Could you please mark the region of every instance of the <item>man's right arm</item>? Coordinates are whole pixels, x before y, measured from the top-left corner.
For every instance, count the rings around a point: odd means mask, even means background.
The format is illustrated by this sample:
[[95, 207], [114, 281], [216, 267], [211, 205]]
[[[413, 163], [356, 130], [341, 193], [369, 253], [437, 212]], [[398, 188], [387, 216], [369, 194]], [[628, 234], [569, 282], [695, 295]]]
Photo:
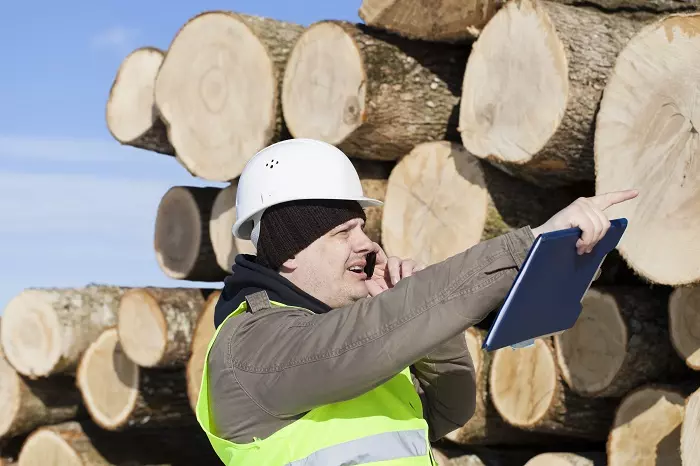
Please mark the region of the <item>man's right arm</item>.
[[501, 303], [512, 283], [534, 239], [532, 231], [526, 227], [478, 244], [446, 260], [428, 267], [398, 282], [395, 287], [372, 298], [363, 299], [351, 305], [318, 315], [287, 308], [262, 311], [241, 322], [236, 331], [217, 343], [227, 350], [212, 352], [210, 364], [230, 374], [232, 383], [238, 383], [261, 409], [278, 418], [288, 418], [308, 411], [318, 406], [355, 397], [381, 384], [429, 353], [437, 346], [480, 321]]

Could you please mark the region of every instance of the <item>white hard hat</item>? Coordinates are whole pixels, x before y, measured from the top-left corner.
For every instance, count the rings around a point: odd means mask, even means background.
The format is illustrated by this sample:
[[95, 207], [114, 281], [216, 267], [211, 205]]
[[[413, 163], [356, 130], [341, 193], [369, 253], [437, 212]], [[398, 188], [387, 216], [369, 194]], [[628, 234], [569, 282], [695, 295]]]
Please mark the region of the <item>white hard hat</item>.
[[243, 239], [250, 239], [256, 246], [259, 233], [259, 222], [265, 208], [288, 201], [308, 199], [323, 199], [352, 200], [357, 201], [362, 207], [381, 206], [381, 201], [365, 197], [362, 188], [358, 174], [350, 160], [343, 152], [333, 145], [313, 139], [297, 138], [275, 143], [261, 150], [248, 161], [238, 180], [236, 200], [236, 220], [232, 229], [234, 236]]

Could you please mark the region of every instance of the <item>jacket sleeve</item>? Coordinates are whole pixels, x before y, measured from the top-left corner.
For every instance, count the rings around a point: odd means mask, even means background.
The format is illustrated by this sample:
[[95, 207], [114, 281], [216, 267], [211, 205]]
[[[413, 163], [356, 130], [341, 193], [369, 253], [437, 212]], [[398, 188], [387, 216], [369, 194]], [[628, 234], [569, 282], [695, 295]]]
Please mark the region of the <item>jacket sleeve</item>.
[[[376, 387], [428, 355], [419, 365], [428, 392], [434, 401], [431, 416], [456, 425], [473, 412], [473, 395], [461, 392], [459, 403], [455, 393], [444, 396], [440, 384], [439, 397], [431, 386], [445, 379], [445, 393], [456, 391], [465, 386], [474, 391], [473, 369], [463, 367], [472, 363], [455, 343], [467, 328], [480, 321], [501, 302], [508, 290], [534, 239], [530, 229], [525, 227], [484, 242], [402, 280], [393, 288], [375, 297], [362, 299], [350, 305], [318, 315], [291, 308], [279, 308], [257, 312], [239, 324], [236, 330], [218, 343], [222, 349], [213, 353], [226, 360], [208, 362], [228, 374], [263, 411], [278, 418], [290, 418], [306, 412], [318, 406], [349, 399]], [[449, 371], [455, 367], [455, 375], [443, 379], [430, 375], [430, 371]], [[456, 406], [458, 415], [448, 414]]]

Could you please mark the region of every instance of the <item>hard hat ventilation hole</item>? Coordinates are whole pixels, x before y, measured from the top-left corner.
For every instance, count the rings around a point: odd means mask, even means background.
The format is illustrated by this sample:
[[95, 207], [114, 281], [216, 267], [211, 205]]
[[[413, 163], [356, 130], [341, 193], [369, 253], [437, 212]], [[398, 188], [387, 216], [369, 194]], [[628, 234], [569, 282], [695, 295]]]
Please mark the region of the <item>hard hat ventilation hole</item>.
[[278, 164], [279, 162], [280, 161], [275, 161], [273, 158], [270, 162], [266, 163], [265, 167], [273, 168], [273, 166]]

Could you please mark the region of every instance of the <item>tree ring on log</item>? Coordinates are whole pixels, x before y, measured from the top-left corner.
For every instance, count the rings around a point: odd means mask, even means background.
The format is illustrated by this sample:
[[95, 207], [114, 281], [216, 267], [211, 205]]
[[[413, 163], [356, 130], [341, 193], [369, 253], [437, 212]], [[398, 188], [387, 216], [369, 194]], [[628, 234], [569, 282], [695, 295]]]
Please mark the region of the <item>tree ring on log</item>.
[[76, 450], [63, 439], [59, 434], [48, 429], [39, 429], [35, 432], [30, 434], [22, 448], [19, 464], [26, 466], [42, 466], [48, 464], [52, 464], [64, 466], [86, 466], [82, 459]]
[[[367, 78], [362, 57], [357, 45], [351, 36], [339, 25], [327, 22], [323, 22], [310, 26], [300, 37], [290, 55], [288, 67], [283, 79], [282, 108], [290, 133], [297, 137], [304, 137], [322, 140], [334, 145], [340, 144], [362, 124], [365, 111]], [[308, 79], [311, 75], [315, 79]]]
[[147, 290], [133, 289], [126, 292], [122, 297], [119, 308], [118, 329], [119, 338], [123, 349], [131, 347], [138, 348], [138, 351], [125, 352], [132, 361], [144, 367], [150, 367], [157, 364], [161, 359], [167, 346], [168, 334], [167, 323], [156, 300]]
[[684, 465], [694, 464], [700, 456], [700, 388], [699, 388], [689, 396], [686, 400], [683, 423], [681, 430], [681, 443], [680, 447], [682, 463]]
[[236, 219], [236, 207], [237, 181], [233, 180], [229, 186], [221, 190], [217, 195], [213, 203], [211, 217], [209, 223], [209, 231], [212, 247], [218, 264], [222, 270], [229, 272], [235, 261], [235, 256], [239, 254], [255, 254], [255, 248], [252, 241], [239, 239], [233, 236], [232, 229]]
[[700, 285], [691, 287], [681, 287], [674, 289], [669, 299], [669, 329], [671, 342], [678, 355], [685, 360], [687, 366], [694, 370], [700, 370]]
[[625, 217], [633, 219], [618, 246], [621, 255], [636, 273], [655, 283], [676, 286], [700, 281], [700, 251], [698, 247], [700, 224], [700, 159], [697, 115], [700, 111], [700, 100], [695, 98], [700, 71], [697, 65], [700, 42], [700, 14], [672, 15], [642, 29], [620, 53], [603, 95], [596, 123], [595, 146], [596, 192], [601, 193], [632, 188], [640, 190], [639, 196], [633, 200], [611, 206], [607, 211], [610, 218]]

